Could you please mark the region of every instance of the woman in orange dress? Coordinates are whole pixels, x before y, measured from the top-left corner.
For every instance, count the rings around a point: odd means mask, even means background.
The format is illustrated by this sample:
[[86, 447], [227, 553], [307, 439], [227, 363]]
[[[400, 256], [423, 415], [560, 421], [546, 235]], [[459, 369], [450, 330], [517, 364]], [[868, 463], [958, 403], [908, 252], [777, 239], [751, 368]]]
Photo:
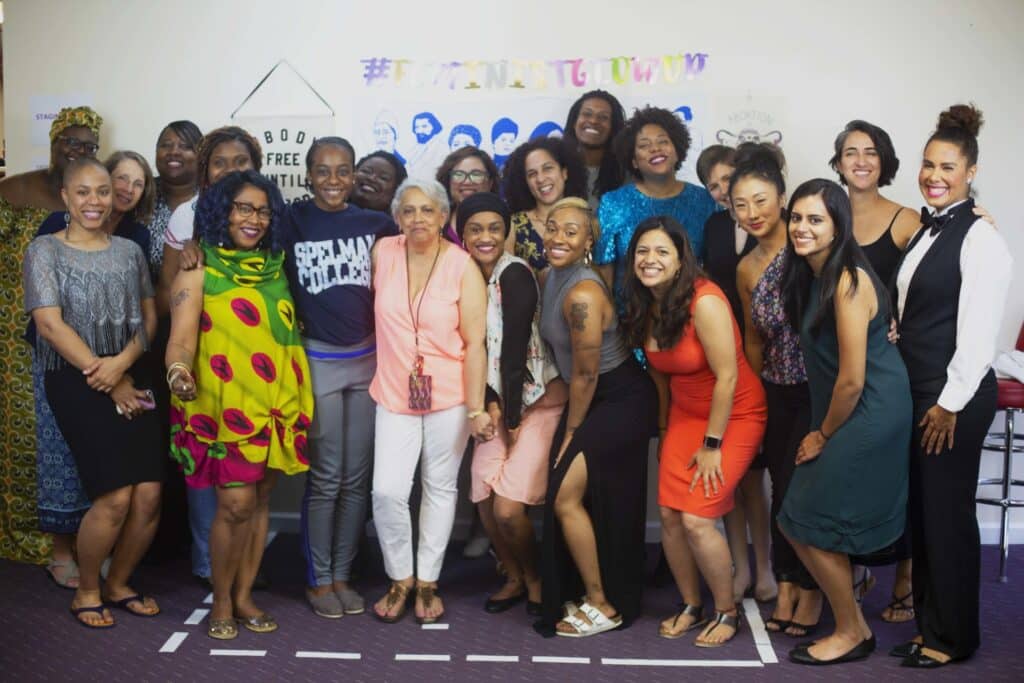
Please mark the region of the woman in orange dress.
[[639, 224], [628, 249], [626, 330], [631, 346], [643, 348], [659, 390], [661, 445], [659, 456], [659, 501], [664, 552], [684, 601], [681, 611], [661, 623], [660, 636], [674, 639], [705, 623], [698, 576], [704, 576], [714, 599], [714, 616], [694, 642], [699, 647], [717, 647], [731, 640], [740, 625], [732, 591], [731, 558], [726, 539], [714, 522], [734, 507], [734, 492], [760, 447], [766, 420], [765, 392], [746, 361], [738, 328], [726, 295], [700, 271], [683, 227], [670, 216], [654, 216]]

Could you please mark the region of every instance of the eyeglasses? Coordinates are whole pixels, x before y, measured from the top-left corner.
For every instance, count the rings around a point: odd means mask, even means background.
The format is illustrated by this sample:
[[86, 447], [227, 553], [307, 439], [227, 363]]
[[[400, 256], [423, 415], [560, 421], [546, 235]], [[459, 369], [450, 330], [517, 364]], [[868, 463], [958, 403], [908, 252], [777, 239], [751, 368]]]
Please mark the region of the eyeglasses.
[[59, 136], [57, 140], [74, 152], [77, 153], [84, 153], [90, 156], [95, 155], [99, 148], [99, 145], [95, 143], [84, 141], [78, 138], [69, 136]]
[[233, 205], [238, 214], [243, 218], [249, 218], [255, 213], [260, 221], [268, 222], [272, 219], [273, 213], [270, 208], [266, 207], [258, 209], [251, 204], [235, 201]]
[[488, 179], [489, 175], [487, 172], [479, 170], [475, 170], [468, 172], [459, 170], [455, 170], [450, 172], [450, 179], [455, 182], [459, 183], [469, 181], [473, 183], [480, 183]]

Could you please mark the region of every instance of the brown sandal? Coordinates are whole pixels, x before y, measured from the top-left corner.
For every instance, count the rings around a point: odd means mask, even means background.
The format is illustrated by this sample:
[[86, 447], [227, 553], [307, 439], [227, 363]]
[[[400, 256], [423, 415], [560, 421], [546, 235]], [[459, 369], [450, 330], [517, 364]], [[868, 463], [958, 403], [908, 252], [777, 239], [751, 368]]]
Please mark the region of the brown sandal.
[[[420, 584], [415, 587], [416, 598], [422, 600], [424, 609], [430, 608], [436, 595], [436, 586], [432, 586], [427, 584]], [[435, 617], [416, 616], [416, 621], [421, 624], [431, 624], [435, 623], [444, 616], [443, 612]]]
[[[386, 595], [385, 610], [386, 614], [380, 615], [375, 608], [372, 611], [376, 618], [385, 623], [395, 623], [404, 617], [408, 604], [411, 588], [398, 582], [392, 582]], [[399, 611], [392, 615], [388, 614], [396, 605], [400, 605]]]

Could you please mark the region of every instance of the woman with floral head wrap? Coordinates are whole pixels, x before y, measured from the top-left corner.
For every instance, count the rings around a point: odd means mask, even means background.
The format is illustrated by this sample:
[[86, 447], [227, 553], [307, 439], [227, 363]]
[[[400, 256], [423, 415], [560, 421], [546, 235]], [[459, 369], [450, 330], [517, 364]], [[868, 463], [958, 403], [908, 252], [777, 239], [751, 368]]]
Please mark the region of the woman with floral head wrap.
[[[0, 337], [0, 354], [5, 360], [0, 375], [5, 391], [0, 394], [0, 441], [6, 445], [0, 464], [0, 527], [0, 557], [42, 563], [49, 557], [49, 539], [39, 533], [35, 501], [36, 481], [36, 442], [30, 347], [21, 341], [25, 320], [21, 305], [23, 299], [22, 262], [25, 251], [41, 222], [53, 211], [63, 211], [65, 206], [60, 194], [61, 180], [68, 162], [80, 157], [95, 157], [102, 117], [88, 107], [63, 108], [53, 120], [50, 131], [51, 153], [49, 167], [7, 177], [0, 182]], [[55, 548], [48, 569], [54, 579], [63, 584], [77, 582], [77, 569], [68, 543]]]

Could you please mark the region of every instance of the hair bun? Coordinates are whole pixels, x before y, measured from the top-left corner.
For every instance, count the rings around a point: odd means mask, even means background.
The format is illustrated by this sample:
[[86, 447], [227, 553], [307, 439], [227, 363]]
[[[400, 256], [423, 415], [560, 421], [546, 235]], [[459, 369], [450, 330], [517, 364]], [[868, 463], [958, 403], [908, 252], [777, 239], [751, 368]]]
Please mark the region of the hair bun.
[[982, 113], [974, 104], [957, 104], [940, 113], [936, 130], [949, 129], [961, 129], [973, 136], [977, 136], [984, 121]]
[[765, 142], [760, 143], [746, 142], [737, 146], [734, 162], [736, 168], [745, 167], [762, 168], [766, 166], [776, 168], [780, 173], [786, 168], [786, 160], [781, 148], [774, 144]]

